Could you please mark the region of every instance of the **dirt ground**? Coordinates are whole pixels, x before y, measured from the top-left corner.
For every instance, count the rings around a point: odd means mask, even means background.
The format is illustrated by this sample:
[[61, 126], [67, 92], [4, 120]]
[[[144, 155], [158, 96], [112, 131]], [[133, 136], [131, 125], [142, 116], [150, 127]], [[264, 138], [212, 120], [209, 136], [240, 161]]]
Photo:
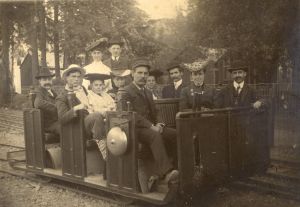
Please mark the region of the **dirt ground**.
[[[0, 173], [0, 207], [66, 207], [70, 206], [79, 207], [99, 207], [118, 206], [118, 205], [99, 200], [66, 190], [61, 189], [54, 186], [49, 183], [40, 183], [2, 173]], [[225, 188], [212, 193], [202, 196], [202, 198], [196, 206], [207, 207], [285, 207], [300, 207], [300, 201], [290, 200], [276, 197], [272, 195], [264, 194], [253, 191], [241, 191], [234, 189], [229, 189]], [[23, 134], [1, 129], [0, 132], [0, 143], [20, 146], [24, 146]], [[0, 150], [0, 155], [1, 157], [5, 156], [5, 150]], [[145, 206], [145, 204], [136, 204], [133, 206]], [[4, 165], [0, 165], [1, 169]]]

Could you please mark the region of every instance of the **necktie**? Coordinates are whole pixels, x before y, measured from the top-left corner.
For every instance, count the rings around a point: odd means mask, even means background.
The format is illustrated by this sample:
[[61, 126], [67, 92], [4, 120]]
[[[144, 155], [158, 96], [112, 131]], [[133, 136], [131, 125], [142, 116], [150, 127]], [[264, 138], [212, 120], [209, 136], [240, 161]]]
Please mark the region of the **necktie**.
[[238, 84], [236, 91], [237, 89], [237, 93], [239, 96], [241, 89], [240, 84], [239, 86]]

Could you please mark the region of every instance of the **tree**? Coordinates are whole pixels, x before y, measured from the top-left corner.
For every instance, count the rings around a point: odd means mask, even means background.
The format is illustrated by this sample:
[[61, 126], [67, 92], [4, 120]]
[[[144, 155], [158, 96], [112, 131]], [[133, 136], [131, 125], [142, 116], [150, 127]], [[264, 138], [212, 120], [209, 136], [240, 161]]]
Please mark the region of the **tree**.
[[276, 80], [276, 72], [281, 56], [289, 49], [287, 44], [293, 35], [291, 33], [296, 23], [297, 10], [298, 6], [298, 1], [294, 0], [290, 1], [280, 0], [268, 0], [264, 1], [256, 0], [246, 0], [242, 1], [228, 0], [189, 0], [189, 11], [188, 20], [191, 31], [194, 35], [196, 43], [204, 46], [218, 48], [224, 48], [230, 51], [235, 51], [237, 56], [241, 56], [253, 64], [257, 71], [258, 76], [256, 78], [260, 81], [265, 81], [270, 82]]

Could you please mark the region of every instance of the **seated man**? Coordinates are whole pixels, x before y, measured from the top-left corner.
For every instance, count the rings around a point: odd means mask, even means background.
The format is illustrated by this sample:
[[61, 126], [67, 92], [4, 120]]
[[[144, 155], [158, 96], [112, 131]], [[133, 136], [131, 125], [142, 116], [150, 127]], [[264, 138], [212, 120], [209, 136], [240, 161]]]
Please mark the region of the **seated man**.
[[[78, 110], [85, 110], [85, 116], [84, 121], [85, 129], [87, 136], [92, 138], [96, 140], [104, 140], [106, 135], [105, 133], [104, 120], [102, 114], [98, 112], [92, 112], [88, 97], [88, 93], [86, 89], [82, 86], [82, 82], [84, 74], [85, 74], [85, 70], [78, 65], [72, 64], [65, 70], [63, 74], [63, 78], [66, 82], [65, 88], [61, 94], [56, 98], [56, 104], [58, 112], [58, 117], [61, 124], [63, 125], [71, 121], [78, 116]], [[68, 100], [68, 94], [74, 92], [75, 96], [73, 100]], [[106, 158], [106, 154], [101, 152], [104, 160]]]
[[57, 113], [57, 109], [55, 105], [55, 99], [57, 95], [54, 90], [51, 89], [52, 83], [52, 79], [54, 75], [46, 68], [42, 68], [35, 77], [38, 81], [39, 82], [39, 86], [36, 90], [36, 97], [34, 101], [34, 107], [39, 109], [43, 112], [43, 116], [44, 128], [45, 132], [49, 132], [58, 135], [60, 134], [60, 127], [58, 121]]
[[206, 67], [206, 63], [201, 64], [195, 63], [190, 65], [189, 69], [191, 73], [191, 79], [192, 83], [187, 87], [183, 88], [181, 92], [180, 101], [179, 107], [181, 112], [188, 109], [201, 110], [203, 110], [212, 109], [214, 105], [213, 106], [214, 102], [215, 91], [212, 87], [208, 86], [204, 83], [205, 77]]
[[220, 91], [216, 97], [215, 104], [215, 106], [219, 108], [232, 107], [248, 107], [252, 106], [253, 108], [258, 109], [263, 105], [267, 103], [262, 99], [258, 99], [258, 98], [254, 89], [249, 86], [245, 81], [246, 76], [247, 74], [248, 68], [244, 62], [240, 61], [234, 61], [230, 67], [229, 66], [228, 70], [231, 74], [233, 81], [228, 84], [227, 86], [220, 90]]
[[182, 88], [185, 86], [183, 82], [183, 69], [180, 63], [176, 62], [175, 63], [171, 63], [167, 68], [167, 70], [169, 74], [169, 76], [172, 82], [171, 84], [165, 86], [162, 90], [162, 98], [179, 98]]
[[[165, 127], [162, 123], [156, 123], [156, 115], [154, 102], [150, 91], [145, 88], [146, 80], [149, 74], [150, 66], [147, 60], [139, 59], [134, 62], [132, 66], [132, 70], [133, 82], [124, 88], [124, 92], [120, 100], [117, 104], [118, 110], [122, 110], [127, 109], [127, 104], [130, 103], [130, 110], [137, 112], [136, 123], [136, 130], [138, 141], [150, 147], [154, 158], [155, 166], [156, 164], [154, 177], [162, 179], [162, 181], [167, 183], [172, 180], [177, 180], [178, 176], [178, 171], [174, 170], [174, 166], [171, 161], [166, 149], [166, 145], [173, 147], [171, 153], [175, 161], [176, 159], [176, 131], [177, 130]], [[151, 189], [152, 185], [148, 185], [150, 191]]]

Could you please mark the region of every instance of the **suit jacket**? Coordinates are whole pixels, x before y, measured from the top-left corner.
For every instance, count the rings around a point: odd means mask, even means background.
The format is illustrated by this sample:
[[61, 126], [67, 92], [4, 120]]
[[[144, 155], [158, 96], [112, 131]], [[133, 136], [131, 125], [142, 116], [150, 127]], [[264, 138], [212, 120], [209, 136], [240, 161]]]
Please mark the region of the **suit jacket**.
[[151, 92], [148, 89], [144, 88], [145, 92], [142, 90], [138, 89], [134, 83], [131, 83], [125, 87], [120, 100], [117, 104], [117, 109], [119, 110], [123, 110], [127, 109], [127, 103], [129, 100], [131, 106], [130, 110], [133, 111], [137, 112], [136, 125], [141, 128], [150, 128], [152, 124], [156, 124], [156, 110], [155, 106]]
[[254, 89], [250, 87], [245, 83], [240, 93], [238, 95], [233, 85], [233, 81], [231, 83], [221, 90], [218, 94], [215, 101], [215, 104], [217, 108], [234, 107], [247, 107], [254, 103], [258, 98]]
[[180, 98], [180, 102], [179, 106], [180, 110], [181, 111], [185, 109], [192, 109], [194, 104], [196, 105], [194, 106], [200, 109], [201, 107], [210, 108], [210, 109], [214, 107], [215, 90], [211, 87], [204, 84], [200, 87], [198, 87], [193, 84], [189, 85], [191, 86], [185, 87], [181, 90]]
[[34, 107], [39, 109], [43, 112], [43, 116], [44, 126], [46, 128], [50, 127], [53, 123], [57, 122], [58, 118], [57, 113], [57, 109], [55, 105], [55, 99], [57, 96], [57, 95], [52, 89], [51, 91], [53, 94], [53, 96], [44, 88], [40, 86], [36, 89], [36, 97], [34, 103]]
[[113, 60], [112, 61], [112, 57], [109, 58], [102, 62], [107, 66], [112, 70], [117, 69], [130, 69], [130, 62], [128, 58], [124, 56], [120, 56], [118, 60], [117, 61]]
[[166, 86], [162, 89], [162, 98], [179, 98], [181, 93], [182, 88], [184, 88], [185, 87], [183, 83], [176, 89], [178, 90], [175, 90], [175, 88], [174, 84], [170, 84]]
[[[65, 88], [60, 95], [56, 98], [56, 105], [58, 113], [58, 118], [61, 124], [64, 124], [69, 122], [78, 117], [78, 114], [73, 110], [73, 106], [75, 106], [81, 103], [79, 99], [75, 96], [72, 97], [71, 102], [69, 105], [68, 94], [68, 92]], [[85, 88], [83, 88], [86, 94], [87, 96], [87, 92]], [[71, 107], [70, 105], [71, 103]]]

